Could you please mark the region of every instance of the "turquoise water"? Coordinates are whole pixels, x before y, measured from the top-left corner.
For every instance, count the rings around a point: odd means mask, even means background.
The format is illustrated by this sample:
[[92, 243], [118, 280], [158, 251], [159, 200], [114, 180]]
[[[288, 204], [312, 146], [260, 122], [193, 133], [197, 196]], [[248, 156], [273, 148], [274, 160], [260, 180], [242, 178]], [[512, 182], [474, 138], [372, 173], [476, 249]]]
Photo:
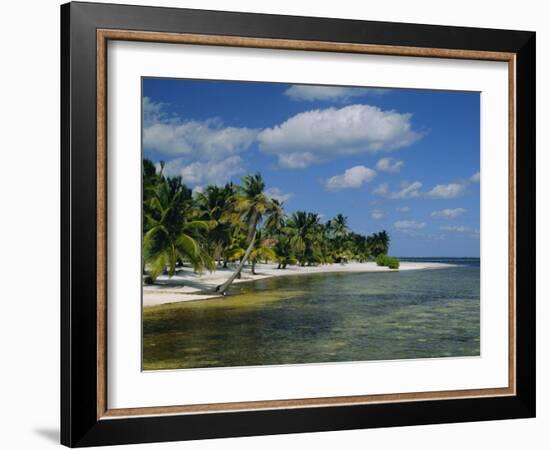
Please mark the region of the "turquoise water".
[[302, 275], [263, 280], [234, 286], [231, 296], [222, 299], [166, 305], [148, 309], [144, 313], [144, 369], [215, 367], [332, 362], [470, 356], [480, 355], [479, 260], [467, 260], [458, 267], [444, 269], [378, 273], [339, 273]]

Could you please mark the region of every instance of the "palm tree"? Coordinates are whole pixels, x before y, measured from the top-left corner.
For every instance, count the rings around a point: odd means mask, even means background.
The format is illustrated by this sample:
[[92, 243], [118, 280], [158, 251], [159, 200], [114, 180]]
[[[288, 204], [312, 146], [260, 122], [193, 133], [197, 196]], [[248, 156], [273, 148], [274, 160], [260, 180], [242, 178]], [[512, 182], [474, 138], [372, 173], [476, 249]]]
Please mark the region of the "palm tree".
[[207, 186], [204, 191], [193, 196], [180, 177], [166, 177], [163, 173], [164, 163], [157, 164], [144, 158], [142, 171], [143, 183], [143, 273], [148, 276], [145, 282], [154, 282], [163, 271], [171, 276], [175, 273], [176, 267], [184, 261], [189, 261], [195, 271], [214, 270], [216, 260], [226, 268], [228, 263], [238, 261], [236, 271], [215, 290], [224, 293], [235, 279], [240, 277], [245, 264], [250, 261], [253, 274], [258, 260], [277, 260], [278, 268], [285, 269], [287, 265], [299, 262], [301, 266], [319, 263], [345, 262], [349, 259], [362, 261], [388, 254], [390, 238], [386, 230], [366, 236], [351, 232], [346, 217], [339, 213], [325, 224], [321, 224], [318, 214], [302, 211], [295, 212], [288, 219], [283, 212], [283, 204], [275, 199], [269, 199], [264, 193], [265, 185], [260, 174], [250, 175], [242, 179], [243, 185]]
[[232, 222], [240, 222], [244, 223], [247, 229], [247, 238], [248, 246], [235, 272], [221, 285], [217, 286], [216, 291], [224, 293], [235, 279], [240, 275], [242, 269], [254, 247], [258, 225], [265, 216], [269, 217], [281, 214], [280, 205], [275, 203], [264, 194], [265, 184], [260, 174], [250, 175], [242, 178], [243, 186], [238, 186], [236, 192], [230, 205], [230, 211], [229, 215]]
[[322, 228], [318, 214], [300, 211], [293, 213], [287, 225], [295, 230], [294, 231], [291, 241], [294, 248], [296, 256], [301, 266], [305, 266], [306, 262], [310, 265], [314, 262], [321, 262], [320, 242], [322, 238]]
[[227, 266], [227, 259], [224, 258], [227, 248], [232, 244], [232, 224], [224, 220], [227, 206], [235, 192], [235, 188], [231, 182], [222, 187], [211, 185], [207, 186], [203, 192], [196, 194], [196, 201], [199, 211], [199, 219], [206, 221], [209, 225], [206, 240], [208, 242], [209, 252], [216, 261], [220, 264], [223, 257], [225, 266]]
[[294, 254], [294, 248], [292, 244], [292, 235], [289, 227], [285, 227], [278, 236], [274, 247], [277, 263], [278, 261], [278, 269], [286, 269], [288, 264], [296, 264], [297, 260]]
[[249, 256], [249, 259], [251, 263], [251, 272], [254, 276], [256, 274], [255, 269], [256, 263], [260, 262], [262, 259], [269, 260], [275, 260], [277, 256], [273, 248], [274, 241], [270, 239], [264, 239], [261, 231], [258, 231], [255, 242], [254, 247]]
[[223, 250], [222, 256], [224, 261], [223, 266], [225, 268], [227, 268], [229, 262], [240, 260], [243, 256], [246, 250], [245, 248], [245, 244], [243, 245], [244, 238], [241, 232], [241, 230], [236, 227], [233, 231], [230, 238], [230, 243]]
[[349, 229], [347, 223], [347, 218], [341, 214], [337, 214], [333, 219], [329, 221], [328, 228], [329, 234], [332, 239], [334, 244], [333, 248], [334, 252], [333, 257], [336, 262], [345, 262], [349, 255], [345, 248], [346, 244], [346, 240], [349, 233]]
[[367, 237], [363, 236], [363, 235], [351, 232], [349, 235], [350, 252], [353, 258], [361, 263], [369, 259], [370, 253], [367, 242]]
[[272, 206], [270, 209], [270, 213], [267, 217], [265, 223], [265, 229], [269, 236], [273, 236], [277, 235], [280, 230], [285, 227], [286, 221], [286, 217], [283, 210], [284, 206], [284, 202], [281, 202], [273, 197], [271, 200]]
[[388, 254], [390, 240], [389, 236], [385, 230], [381, 231], [383, 232], [375, 233], [367, 237], [367, 243], [371, 253], [375, 258], [382, 254]]
[[347, 217], [341, 214], [337, 214], [330, 222], [331, 227], [335, 238], [343, 239], [348, 235], [349, 229], [347, 223], [348, 220]]
[[143, 240], [144, 261], [149, 264], [149, 281], [154, 282], [159, 275], [168, 268], [168, 275], [173, 277], [178, 260], [189, 259], [195, 271], [201, 271], [205, 269], [214, 270], [214, 265], [212, 260], [200, 242], [200, 232], [208, 230], [208, 224], [204, 221], [190, 220], [189, 204], [191, 199], [191, 192], [181, 181], [180, 177], [166, 179], [162, 177], [149, 201], [149, 212], [145, 214], [145, 221], [147, 225]]
[[390, 238], [385, 229], [383, 231], [378, 233], [378, 237], [381, 243], [381, 246], [384, 254], [388, 254], [390, 242]]

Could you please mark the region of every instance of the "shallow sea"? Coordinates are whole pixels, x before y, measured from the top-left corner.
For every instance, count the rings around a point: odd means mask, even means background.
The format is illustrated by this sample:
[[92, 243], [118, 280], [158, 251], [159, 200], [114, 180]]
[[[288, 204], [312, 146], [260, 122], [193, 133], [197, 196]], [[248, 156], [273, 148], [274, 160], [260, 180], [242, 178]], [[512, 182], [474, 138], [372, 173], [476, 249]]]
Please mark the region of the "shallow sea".
[[458, 264], [453, 268], [381, 273], [326, 273], [290, 276], [255, 281], [234, 286], [230, 296], [220, 299], [165, 305], [144, 309], [143, 338], [143, 369], [158, 369], [245, 366], [375, 360], [477, 356], [480, 350], [480, 289], [479, 258], [402, 258], [401, 261], [428, 261]]

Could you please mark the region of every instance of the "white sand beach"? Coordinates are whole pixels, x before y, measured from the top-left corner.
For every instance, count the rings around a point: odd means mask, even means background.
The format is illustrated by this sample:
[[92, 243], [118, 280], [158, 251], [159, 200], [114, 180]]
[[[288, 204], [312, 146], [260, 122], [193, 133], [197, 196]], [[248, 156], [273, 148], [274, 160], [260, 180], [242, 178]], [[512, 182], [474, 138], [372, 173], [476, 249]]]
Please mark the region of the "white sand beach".
[[[146, 307], [169, 303], [205, 300], [221, 296], [213, 292], [215, 288], [226, 280], [234, 269], [230, 268], [225, 269], [219, 268], [214, 272], [194, 273], [189, 267], [179, 268], [172, 278], [164, 275], [159, 277], [154, 285], [144, 285], [143, 290], [143, 306]], [[256, 275], [251, 274], [250, 268], [245, 266], [241, 278], [234, 281], [235, 284], [247, 282], [274, 277], [319, 273], [346, 272], [392, 272], [386, 267], [377, 266], [374, 262], [359, 263], [353, 262], [344, 265], [338, 264], [331, 264], [309, 267], [289, 266], [285, 269], [277, 269], [277, 264], [256, 264]], [[417, 270], [442, 269], [454, 266], [451, 264], [425, 262], [401, 262], [398, 271]]]

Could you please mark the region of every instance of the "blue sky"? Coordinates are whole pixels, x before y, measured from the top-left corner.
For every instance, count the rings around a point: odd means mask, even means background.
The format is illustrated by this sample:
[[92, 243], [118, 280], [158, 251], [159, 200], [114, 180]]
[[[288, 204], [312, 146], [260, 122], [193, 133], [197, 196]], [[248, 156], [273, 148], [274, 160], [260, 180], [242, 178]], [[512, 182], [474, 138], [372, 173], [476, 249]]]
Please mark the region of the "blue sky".
[[391, 237], [391, 254], [398, 256], [479, 256], [479, 168], [480, 106], [479, 93], [419, 90], [355, 88], [245, 82], [143, 78], [143, 151], [146, 158], [166, 162], [165, 172], [169, 175], [180, 175], [189, 187], [199, 190], [208, 184], [223, 184], [228, 181], [238, 182], [247, 173], [262, 172], [269, 195], [285, 201], [285, 211], [305, 210], [320, 213], [325, 221], [339, 213], [347, 215], [351, 230], [366, 234], [386, 229]]

